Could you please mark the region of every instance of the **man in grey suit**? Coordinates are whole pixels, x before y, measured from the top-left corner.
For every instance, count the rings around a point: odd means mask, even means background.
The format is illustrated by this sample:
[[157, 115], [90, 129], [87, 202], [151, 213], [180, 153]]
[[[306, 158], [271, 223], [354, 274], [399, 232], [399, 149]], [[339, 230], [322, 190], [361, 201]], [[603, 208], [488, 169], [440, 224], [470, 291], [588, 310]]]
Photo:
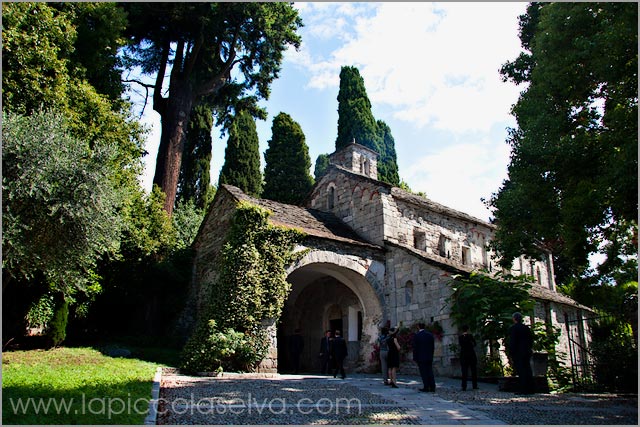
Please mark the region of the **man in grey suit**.
[[418, 326], [419, 331], [414, 335], [413, 344], [413, 360], [417, 363], [423, 383], [423, 388], [419, 390], [422, 392], [435, 392], [435, 380], [432, 367], [434, 350], [434, 338], [433, 334], [425, 330], [425, 323], [419, 323]]

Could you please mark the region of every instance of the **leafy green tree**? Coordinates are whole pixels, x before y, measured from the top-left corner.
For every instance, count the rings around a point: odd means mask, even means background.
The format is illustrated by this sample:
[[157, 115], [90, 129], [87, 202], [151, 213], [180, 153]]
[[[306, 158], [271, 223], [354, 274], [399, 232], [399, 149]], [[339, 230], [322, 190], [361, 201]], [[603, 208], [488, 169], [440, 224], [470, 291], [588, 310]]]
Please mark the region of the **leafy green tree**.
[[225, 151], [225, 161], [221, 169], [219, 180], [219, 184], [229, 184], [237, 187], [247, 194], [258, 197], [261, 193], [262, 189], [262, 177], [260, 163], [259, 140], [254, 119], [245, 110], [238, 113], [231, 127]]
[[177, 203], [193, 200], [196, 206], [201, 209], [205, 208], [212, 199], [213, 188], [210, 184], [210, 166], [212, 155], [212, 139], [211, 134], [213, 126], [213, 116], [211, 110], [203, 104], [193, 108], [185, 139], [185, 147], [180, 172], [177, 195]]
[[[127, 103], [122, 100], [118, 85], [106, 82], [120, 72], [113, 68], [118, 64], [114, 56], [125, 40], [121, 38], [123, 17], [113, 4], [101, 3], [54, 4], [37, 2], [11, 2], [2, 4], [3, 26], [2, 32], [3, 48], [2, 98], [4, 110], [26, 116], [42, 109], [55, 111], [64, 116], [72, 135], [92, 148], [96, 145], [112, 145], [118, 152], [111, 160], [111, 166], [117, 173], [111, 175], [116, 187], [131, 188], [137, 186], [137, 178], [142, 170], [141, 158], [144, 152], [144, 144], [141, 124], [132, 119]], [[105, 82], [104, 96], [91, 84]], [[91, 48], [81, 47], [89, 44]]]
[[553, 252], [559, 283], [588, 275], [588, 255], [594, 252], [605, 252], [607, 260], [597, 273], [605, 279], [623, 270], [637, 274], [637, 222], [638, 166], [637, 59], [638, 7], [631, 3], [531, 3], [520, 20], [520, 37], [524, 51], [513, 61], [506, 63], [500, 71], [504, 79], [527, 85], [512, 111], [517, 121], [517, 128], [511, 129], [508, 142], [512, 149], [508, 178], [488, 202], [498, 226], [494, 246], [504, 266], [521, 253], [539, 258], [545, 249]]
[[116, 153], [112, 146], [99, 145], [93, 148], [71, 136], [64, 120], [54, 113], [36, 113], [28, 117], [3, 112], [2, 129], [2, 151], [3, 163], [2, 192], [3, 234], [3, 290], [11, 279], [30, 279], [41, 273], [51, 288], [69, 297], [77, 291], [85, 291], [92, 282], [91, 271], [95, 269], [98, 257], [118, 251], [120, 229], [123, 224], [118, 211], [123, 197], [113, 186], [112, 176], [115, 172], [110, 166]]
[[284, 203], [295, 204], [301, 203], [311, 190], [313, 186], [313, 179], [310, 174], [311, 162], [308, 151], [308, 147], [305, 142], [305, 136], [299, 124], [286, 113], [280, 113], [273, 119], [272, 130], [272, 137], [269, 141], [269, 146], [265, 153], [265, 184], [262, 197]]
[[338, 135], [336, 141], [336, 150], [340, 150], [354, 141], [375, 151], [379, 154], [378, 165], [378, 179], [393, 185], [399, 185], [398, 169], [394, 141], [389, 127], [383, 121], [376, 121], [371, 110], [371, 104], [366, 92], [364, 81], [356, 67], [343, 66], [340, 75], [340, 86], [338, 96]]
[[326, 154], [320, 154], [316, 160], [314, 171], [314, 175], [316, 183], [318, 181], [325, 175], [330, 163], [329, 162], [329, 156]]
[[[162, 128], [154, 181], [166, 194], [165, 208], [170, 214], [173, 210], [184, 146], [184, 137], [193, 107], [201, 102], [203, 97], [215, 96], [231, 84], [242, 93], [252, 93], [254, 97], [268, 98], [270, 83], [278, 76], [284, 51], [290, 45], [299, 46], [300, 38], [296, 32], [301, 23], [296, 10], [291, 4], [279, 2], [255, 3], [122, 3], [129, 16], [129, 35], [133, 44], [129, 52], [132, 63], [141, 65], [143, 73], [156, 76], [153, 87], [153, 107], [161, 116]], [[166, 73], [170, 73], [167, 91], [163, 91]]]

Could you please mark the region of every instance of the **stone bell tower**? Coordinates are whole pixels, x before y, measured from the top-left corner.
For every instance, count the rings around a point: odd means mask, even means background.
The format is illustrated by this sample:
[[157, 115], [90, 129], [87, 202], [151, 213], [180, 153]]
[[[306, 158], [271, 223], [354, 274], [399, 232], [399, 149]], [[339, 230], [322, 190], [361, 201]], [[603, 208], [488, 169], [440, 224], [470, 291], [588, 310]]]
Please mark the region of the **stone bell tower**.
[[362, 145], [356, 143], [354, 138], [351, 144], [331, 154], [328, 159], [330, 163], [344, 168], [354, 173], [366, 176], [378, 181], [377, 162], [378, 153]]

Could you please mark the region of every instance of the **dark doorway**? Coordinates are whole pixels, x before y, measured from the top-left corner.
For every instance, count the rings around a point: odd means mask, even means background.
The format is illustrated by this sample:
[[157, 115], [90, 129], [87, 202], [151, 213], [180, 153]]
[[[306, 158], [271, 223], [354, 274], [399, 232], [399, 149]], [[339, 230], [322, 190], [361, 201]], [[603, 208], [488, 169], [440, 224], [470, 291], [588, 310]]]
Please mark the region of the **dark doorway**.
[[329, 322], [329, 328], [334, 335], [336, 330], [339, 330], [342, 335], [344, 336], [344, 331], [342, 330], [343, 326], [343, 321], [340, 317], [340, 319], [330, 319]]

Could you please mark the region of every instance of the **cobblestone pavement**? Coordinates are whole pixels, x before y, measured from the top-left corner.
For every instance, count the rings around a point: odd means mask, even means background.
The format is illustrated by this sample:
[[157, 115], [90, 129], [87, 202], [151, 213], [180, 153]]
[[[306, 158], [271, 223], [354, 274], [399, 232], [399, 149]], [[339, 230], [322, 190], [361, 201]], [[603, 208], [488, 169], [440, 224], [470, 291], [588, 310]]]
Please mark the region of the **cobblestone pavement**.
[[576, 394], [519, 396], [509, 393], [497, 391], [497, 385], [480, 383], [480, 390], [461, 392], [459, 381], [446, 378], [437, 378], [437, 393], [419, 393], [421, 385], [417, 377], [400, 377], [398, 390], [383, 385], [379, 378], [371, 375], [355, 374], [343, 380], [330, 377], [310, 375], [276, 375], [270, 376], [226, 374], [221, 377], [198, 377], [182, 375], [169, 371], [163, 374], [159, 400], [157, 424], [412, 424], [436, 424], [443, 425], [468, 424], [481, 425], [504, 424], [553, 424], [558, 425], [595, 424], [637, 425], [637, 396]]

